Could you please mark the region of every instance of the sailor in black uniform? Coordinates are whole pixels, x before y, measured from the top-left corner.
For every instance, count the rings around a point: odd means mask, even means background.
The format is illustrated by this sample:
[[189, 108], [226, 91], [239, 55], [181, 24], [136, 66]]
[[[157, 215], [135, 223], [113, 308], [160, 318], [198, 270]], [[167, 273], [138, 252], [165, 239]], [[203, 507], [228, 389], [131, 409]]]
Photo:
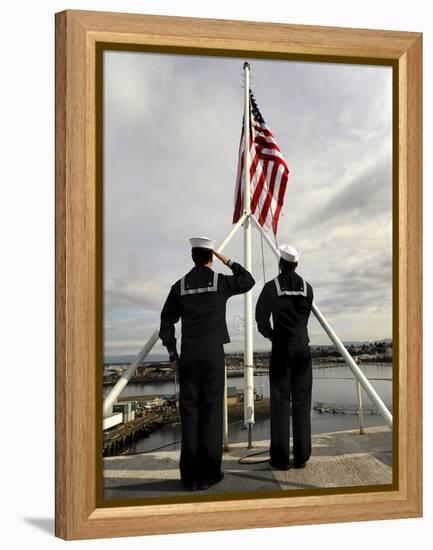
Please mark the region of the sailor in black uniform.
[[[179, 467], [181, 479], [185, 487], [190, 490], [205, 489], [221, 480], [223, 476], [221, 469], [223, 438], [224, 344], [230, 342], [225, 316], [227, 299], [234, 295], [245, 293], [252, 288], [255, 282], [251, 274], [239, 264], [214, 251], [214, 242], [205, 237], [190, 239], [194, 267], [172, 286], [161, 313], [160, 338], [167, 349], [172, 362], [178, 362], [179, 382], [179, 401], [182, 441]], [[212, 271], [213, 254], [232, 269], [233, 275], [229, 276]], [[180, 357], [177, 356], [175, 332], [175, 323], [181, 318], [181, 344]]]
[[[280, 245], [280, 274], [273, 280], [266, 283], [258, 299], [256, 306], [256, 319], [258, 330], [262, 335], [272, 341], [272, 348], [269, 372], [270, 382], [271, 433], [270, 456], [270, 465], [286, 471], [289, 467], [290, 412], [289, 405], [290, 398], [292, 406], [293, 444], [294, 467], [303, 468], [311, 455], [311, 419], [312, 365], [307, 324], [313, 301], [313, 290], [310, 284], [295, 272], [299, 254], [293, 246]], [[272, 314], [273, 328], [269, 322]]]

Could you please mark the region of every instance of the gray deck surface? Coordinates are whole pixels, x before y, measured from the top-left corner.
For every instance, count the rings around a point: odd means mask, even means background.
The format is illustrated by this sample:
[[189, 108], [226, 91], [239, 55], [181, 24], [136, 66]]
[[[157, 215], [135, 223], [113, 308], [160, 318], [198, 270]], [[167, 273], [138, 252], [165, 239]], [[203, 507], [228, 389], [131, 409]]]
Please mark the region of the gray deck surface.
[[[392, 483], [392, 433], [386, 426], [368, 428], [365, 435], [361, 435], [355, 430], [318, 434], [312, 436], [313, 449], [311, 458], [304, 469], [291, 469], [287, 471], [281, 471], [271, 467], [268, 462], [260, 464], [239, 464], [238, 459], [249, 454], [269, 449], [269, 441], [256, 441], [252, 449], [247, 449], [245, 443], [231, 444], [229, 451], [223, 454], [223, 469], [226, 476], [220, 483], [206, 490], [191, 492], [184, 489], [181, 483], [178, 469], [179, 449], [171, 450], [162, 450], [150, 453], [104, 458], [104, 499], [146, 498], [154, 496], [163, 497], [183, 495], [191, 496], [196, 494], [249, 492], [300, 489], [309, 489], [321, 487], [344, 487], [388, 484]], [[267, 453], [249, 460], [259, 460], [268, 458]]]

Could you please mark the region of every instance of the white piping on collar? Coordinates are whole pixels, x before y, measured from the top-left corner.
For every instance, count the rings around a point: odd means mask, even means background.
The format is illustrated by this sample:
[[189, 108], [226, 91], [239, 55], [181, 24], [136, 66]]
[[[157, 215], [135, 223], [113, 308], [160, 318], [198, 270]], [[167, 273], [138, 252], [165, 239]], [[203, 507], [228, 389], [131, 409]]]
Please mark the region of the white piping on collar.
[[181, 280], [180, 284], [180, 288], [181, 296], [192, 294], [195, 294], [209, 292], [217, 292], [218, 277], [218, 273], [213, 272], [213, 282], [208, 284], [212, 286], [210, 286], [191, 289], [185, 289], [185, 275]]
[[278, 276], [274, 278], [274, 282], [276, 287], [277, 293], [278, 296], [289, 295], [301, 295], [306, 297], [307, 295], [307, 285], [304, 279], [301, 276], [302, 284], [302, 290], [300, 291], [292, 291], [282, 290], [281, 287], [278, 277]]

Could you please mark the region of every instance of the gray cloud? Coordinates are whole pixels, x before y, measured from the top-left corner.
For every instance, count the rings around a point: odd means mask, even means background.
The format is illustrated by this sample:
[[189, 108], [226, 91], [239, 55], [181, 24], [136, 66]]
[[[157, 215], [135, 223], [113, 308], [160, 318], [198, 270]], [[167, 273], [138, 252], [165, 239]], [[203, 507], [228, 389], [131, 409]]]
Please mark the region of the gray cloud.
[[331, 195], [324, 204], [318, 204], [318, 208], [309, 215], [304, 222], [305, 227], [310, 229], [317, 225], [334, 225], [350, 218], [350, 223], [355, 224], [359, 221], [364, 222], [371, 222], [375, 216], [381, 216], [389, 209], [392, 198], [392, 189], [390, 183], [392, 179], [392, 159], [389, 155], [381, 157], [373, 166], [361, 169], [354, 177], [349, 177], [347, 182], [341, 185], [341, 190]]

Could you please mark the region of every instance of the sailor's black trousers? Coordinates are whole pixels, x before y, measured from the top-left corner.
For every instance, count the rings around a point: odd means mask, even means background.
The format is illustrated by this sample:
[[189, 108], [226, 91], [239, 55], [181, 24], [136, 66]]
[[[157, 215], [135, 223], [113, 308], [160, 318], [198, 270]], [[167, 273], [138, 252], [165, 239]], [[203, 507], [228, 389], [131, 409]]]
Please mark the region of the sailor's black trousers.
[[311, 352], [308, 344], [302, 345], [289, 345], [282, 339], [273, 339], [269, 373], [270, 381], [271, 439], [270, 450], [271, 462], [276, 465], [285, 466], [289, 465], [290, 413], [290, 400], [291, 406], [293, 433], [293, 454], [295, 463], [302, 463], [307, 461], [311, 454], [311, 404], [312, 382], [312, 365]]
[[223, 345], [217, 345], [200, 348], [190, 345], [182, 345], [179, 361], [179, 402], [182, 440], [181, 444], [180, 469], [181, 480], [187, 485], [195, 483], [211, 483], [220, 479], [221, 473], [223, 438], [224, 357]]

